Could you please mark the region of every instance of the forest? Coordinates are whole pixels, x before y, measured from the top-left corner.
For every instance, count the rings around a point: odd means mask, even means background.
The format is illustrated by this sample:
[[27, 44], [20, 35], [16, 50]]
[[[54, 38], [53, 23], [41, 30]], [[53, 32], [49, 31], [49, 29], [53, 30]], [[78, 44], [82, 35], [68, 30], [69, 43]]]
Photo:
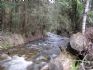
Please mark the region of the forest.
[[93, 70], [93, 0], [0, 0], [0, 70]]

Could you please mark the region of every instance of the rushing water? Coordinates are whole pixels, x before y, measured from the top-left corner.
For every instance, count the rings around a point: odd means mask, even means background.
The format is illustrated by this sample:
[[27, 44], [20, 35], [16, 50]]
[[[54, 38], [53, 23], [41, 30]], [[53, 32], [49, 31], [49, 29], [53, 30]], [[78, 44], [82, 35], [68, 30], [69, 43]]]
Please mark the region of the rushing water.
[[38, 41], [31, 42], [27, 44], [23, 47], [19, 48], [17, 46], [16, 50], [15, 48], [11, 49], [9, 49], [9, 53], [10, 51], [9, 55], [5, 55], [2, 57], [7, 57], [6, 59], [2, 59], [0, 62], [0, 66], [4, 68], [2, 69], [0, 69], [1, 70], [40, 70], [45, 64], [46, 66], [48, 62], [52, 59], [58, 56], [56, 55], [59, 55], [60, 51], [59, 47], [65, 47], [65, 49], [67, 44], [69, 40], [69, 39], [65, 37], [62, 37], [58, 35], [48, 32], [47, 34], [47, 38], [46, 38], [43, 40], [36, 40]]
[[5, 70], [26, 70], [28, 68], [26, 67], [32, 64], [32, 62], [31, 61], [27, 61], [23, 58], [25, 57], [20, 57], [15, 55], [15, 56], [9, 58], [3, 61], [4, 63], [3, 62], [2, 67], [5, 67]]

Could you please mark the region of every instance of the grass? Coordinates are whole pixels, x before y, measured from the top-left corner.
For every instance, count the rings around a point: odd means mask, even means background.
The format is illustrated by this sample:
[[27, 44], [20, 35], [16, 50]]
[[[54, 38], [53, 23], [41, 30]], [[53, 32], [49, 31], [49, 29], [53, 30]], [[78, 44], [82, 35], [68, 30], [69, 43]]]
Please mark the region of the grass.
[[7, 41], [6, 42], [0, 43], [0, 49], [7, 49], [11, 47], [12, 47]]
[[71, 68], [71, 70], [78, 70], [79, 66], [79, 64], [75, 65], [76, 62], [73, 62]]

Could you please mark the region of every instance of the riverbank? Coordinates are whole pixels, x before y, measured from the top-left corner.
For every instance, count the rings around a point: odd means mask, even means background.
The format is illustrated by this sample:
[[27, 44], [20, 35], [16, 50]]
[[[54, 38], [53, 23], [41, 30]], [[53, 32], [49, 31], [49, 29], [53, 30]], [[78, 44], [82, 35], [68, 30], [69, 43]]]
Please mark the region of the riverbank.
[[6, 49], [14, 46], [18, 46], [29, 42], [32, 41], [36, 40], [41, 39], [44, 37], [42, 36], [44, 35], [40, 34], [34, 36], [26, 37], [20, 34], [8, 32], [0, 32], [0, 49]]

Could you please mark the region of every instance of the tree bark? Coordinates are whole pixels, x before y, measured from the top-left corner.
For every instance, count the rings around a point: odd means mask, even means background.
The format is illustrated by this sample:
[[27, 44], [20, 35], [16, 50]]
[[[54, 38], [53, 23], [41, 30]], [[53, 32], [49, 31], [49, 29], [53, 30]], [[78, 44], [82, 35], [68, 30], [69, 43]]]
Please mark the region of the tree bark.
[[86, 3], [84, 12], [82, 24], [82, 31], [83, 35], [85, 32], [86, 22], [87, 18], [87, 14], [89, 10], [89, 6], [90, 0], [87, 0]]
[[0, 5], [1, 3], [0, 8], [0, 30], [2, 30], [2, 26], [3, 22], [2, 23], [3, 17], [3, 10], [2, 5], [2, 1], [0, 1]]

